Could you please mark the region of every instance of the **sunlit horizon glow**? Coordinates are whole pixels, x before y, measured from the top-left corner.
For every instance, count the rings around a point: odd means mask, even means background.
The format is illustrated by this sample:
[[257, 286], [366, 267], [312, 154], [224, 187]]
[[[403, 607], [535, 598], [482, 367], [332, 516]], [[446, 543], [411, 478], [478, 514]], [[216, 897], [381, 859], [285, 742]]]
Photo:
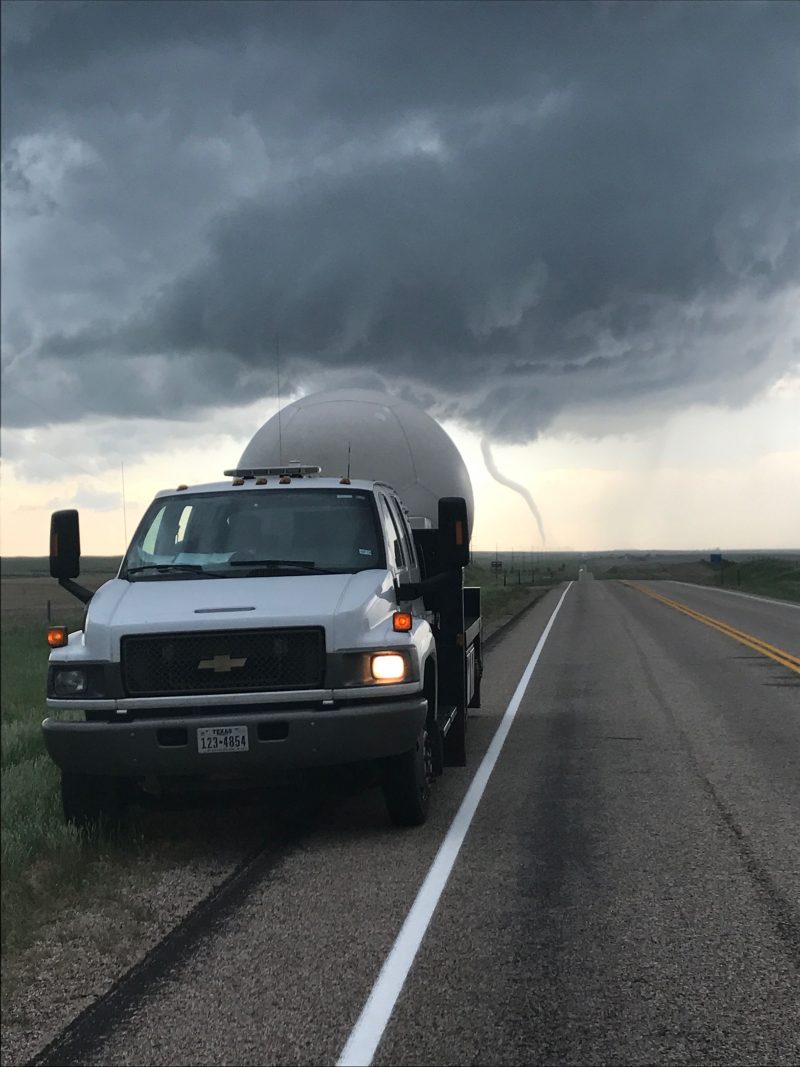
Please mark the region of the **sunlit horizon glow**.
[[[471, 547], [476, 551], [520, 551], [705, 550], [718, 547], [743, 550], [791, 550], [800, 546], [800, 376], [787, 374], [757, 401], [740, 410], [691, 407], [648, 426], [620, 411], [613, 434], [592, 437], [590, 421], [559, 419], [536, 441], [520, 447], [493, 443], [498, 468], [530, 489], [543, 513], [549, 540], [543, 545], [525, 501], [493, 480], [483, 463], [479, 437], [454, 422], [443, 423], [468, 464], [477, 506]], [[168, 425], [155, 420], [103, 421], [4, 433], [0, 555], [46, 555], [50, 511], [67, 506], [81, 510], [83, 552], [93, 555], [120, 555], [155, 491], [183, 483], [196, 484], [220, 479], [224, 468], [235, 462], [254, 431], [278, 409], [275, 400], [213, 410], [201, 418]], [[140, 454], [125, 455], [125, 441], [131, 441]], [[97, 451], [91, 456], [86, 445], [96, 439]], [[301, 457], [307, 462], [324, 462], [324, 457]], [[123, 469], [126, 507], [122, 509]]]

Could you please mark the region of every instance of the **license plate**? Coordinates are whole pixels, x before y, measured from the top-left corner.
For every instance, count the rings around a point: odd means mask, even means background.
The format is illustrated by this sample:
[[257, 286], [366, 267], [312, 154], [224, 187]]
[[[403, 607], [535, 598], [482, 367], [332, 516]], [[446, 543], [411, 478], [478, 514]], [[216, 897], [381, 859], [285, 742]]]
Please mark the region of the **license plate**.
[[249, 751], [248, 727], [243, 725], [233, 725], [229, 726], [197, 728], [197, 735], [198, 752], [201, 754], [210, 753]]

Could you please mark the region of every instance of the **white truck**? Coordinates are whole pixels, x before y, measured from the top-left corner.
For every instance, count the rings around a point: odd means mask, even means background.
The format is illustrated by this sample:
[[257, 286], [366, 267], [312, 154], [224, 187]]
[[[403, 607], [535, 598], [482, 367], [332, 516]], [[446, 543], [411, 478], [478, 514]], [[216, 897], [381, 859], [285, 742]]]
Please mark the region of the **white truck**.
[[295, 769], [368, 762], [377, 767], [391, 820], [401, 826], [422, 824], [428, 811], [431, 781], [447, 764], [464, 764], [468, 706], [479, 705], [481, 666], [480, 590], [463, 588], [469, 541], [467, 505], [461, 496], [438, 499], [438, 530], [431, 521], [413, 520], [393, 487], [378, 481], [324, 476], [318, 466], [282, 465], [226, 470], [224, 481], [159, 492], [139, 523], [117, 575], [93, 594], [75, 581], [80, 572], [79, 519], [76, 510], [57, 511], [51, 518], [50, 574], [87, 605], [81, 631], [52, 630], [44, 737], [49, 754], [61, 770], [65, 819], [83, 825], [116, 816], [141, 785], [229, 776], [265, 780]]

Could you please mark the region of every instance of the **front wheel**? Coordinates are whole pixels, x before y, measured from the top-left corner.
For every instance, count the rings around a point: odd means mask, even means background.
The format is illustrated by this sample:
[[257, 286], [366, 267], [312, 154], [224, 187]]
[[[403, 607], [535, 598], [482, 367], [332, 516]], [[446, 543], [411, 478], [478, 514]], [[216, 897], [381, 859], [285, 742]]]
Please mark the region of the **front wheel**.
[[426, 820], [429, 808], [433, 767], [431, 744], [427, 729], [423, 728], [413, 749], [392, 759], [385, 769], [382, 786], [385, 800], [391, 821], [397, 826], [408, 827], [422, 825]]
[[123, 782], [110, 776], [62, 772], [61, 781], [61, 793], [63, 812], [66, 821], [82, 829], [88, 829], [100, 824], [113, 825], [120, 820], [124, 807], [123, 792]]

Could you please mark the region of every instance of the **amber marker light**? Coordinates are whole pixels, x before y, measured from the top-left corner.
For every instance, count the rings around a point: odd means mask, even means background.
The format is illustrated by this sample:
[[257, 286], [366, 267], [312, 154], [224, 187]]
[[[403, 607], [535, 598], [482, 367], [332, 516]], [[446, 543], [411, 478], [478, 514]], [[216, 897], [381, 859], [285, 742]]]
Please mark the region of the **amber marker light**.
[[66, 626], [54, 626], [48, 628], [47, 635], [47, 639], [49, 647], [54, 648], [65, 647], [68, 643], [68, 632]]
[[413, 623], [413, 619], [410, 613], [397, 611], [393, 615], [393, 629], [397, 632], [407, 632], [411, 631]]

